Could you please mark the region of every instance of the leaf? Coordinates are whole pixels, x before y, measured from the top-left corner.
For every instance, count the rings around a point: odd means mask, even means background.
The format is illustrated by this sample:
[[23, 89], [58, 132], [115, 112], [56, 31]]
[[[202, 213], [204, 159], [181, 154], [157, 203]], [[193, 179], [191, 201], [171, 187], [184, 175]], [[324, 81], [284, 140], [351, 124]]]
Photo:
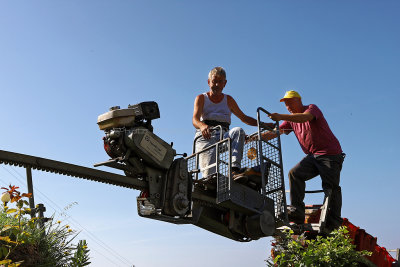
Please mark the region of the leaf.
[[6, 237], [0, 236], [0, 240], [4, 241], [8, 243], [12, 243], [17, 244], [17, 242], [11, 240], [9, 236], [4, 236]]
[[1, 232], [3, 232], [13, 227], [14, 226], [9, 225], [5, 225], [2, 229]]
[[6, 248], [8, 247], [2, 246], [2, 251], [4, 256], [8, 254], [10, 249]]
[[12, 262], [12, 260], [8, 259], [6, 260], [2, 260], [1, 259], [0, 264], [8, 264]]
[[17, 211], [17, 209], [8, 209], [6, 213], [9, 214], [13, 213]]

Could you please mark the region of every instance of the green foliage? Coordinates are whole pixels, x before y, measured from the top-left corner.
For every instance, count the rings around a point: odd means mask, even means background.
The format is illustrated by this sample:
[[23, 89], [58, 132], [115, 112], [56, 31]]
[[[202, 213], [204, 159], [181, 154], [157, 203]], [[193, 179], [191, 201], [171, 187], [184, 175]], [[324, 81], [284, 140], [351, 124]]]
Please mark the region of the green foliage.
[[71, 259], [72, 267], [85, 266], [90, 264], [89, 259], [88, 252], [89, 254], [89, 249], [87, 248], [87, 244], [85, 240], [80, 240], [78, 244], [73, 258]]
[[[78, 250], [82, 250], [79, 245], [82, 240], [76, 246], [72, 242], [77, 237], [77, 233], [70, 229], [69, 225], [62, 225], [60, 220], [55, 224], [53, 218], [44, 225], [42, 234], [36, 237], [36, 242], [39, 246], [40, 256], [41, 259], [39, 264], [34, 266], [52, 266], [57, 267], [72, 266], [77, 267], [88, 265], [89, 256], [88, 255], [89, 251], [87, 248], [84, 252], [86, 253], [84, 258], [86, 262], [81, 260], [83, 258], [80, 254], [78, 258], [74, 255]], [[84, 241], [86, 245], [86, 241]]]
[[[19, 187], [11, 186], [8, 188], [1, 188], [6, 190], [1, 199], [6, 199], [3, 204], [3, 209], [0, 213], [0, 266], [18, 266], [22, 264], [23, 266], [48, 267], [61, 267], [72, 266], [76, 267], [85, 266], [90, 263], [86, 241], [79, 241], [78, 245], [73, 245], [72, 242], [77, 235], [68, 225], [61, 225], [61, 221], [54, 223], [53, 217], [46, 223], [41, 223], [41, 219], [36, 217], [30, 218], [31, 211], [27, 206], [30, 204], [22, 198], [30, 198], [30, 194], [22, 194], [16, 190]], [[15, 204], [15, 208], [10, 208], [6, 205], [8, 201]]]
[[291, 230], [285, 231], [281, 237], [277, 238], [273, 244], [274, 248], [274, 253], [275, 259], [272, 261], [272, 256], [267, 262], [267, 266], [301, 267], [306, 266], [324, 267], [331, 266], [339, 267], [350, 266], [358, 266], [364, 255], [370, 255], [370, 252], [364, 251], [360, 252], [355, 250], [355, 245], [351, 244], [351, 240], [348, 236], [348, 231], [345, 227], [341, 227], [337, 230], [335, 230], [325, 237], [319, 236], [315, 239], [309, 240], [305, 238], [304, 234], [297, 236], [293, 236], [293, 231]]

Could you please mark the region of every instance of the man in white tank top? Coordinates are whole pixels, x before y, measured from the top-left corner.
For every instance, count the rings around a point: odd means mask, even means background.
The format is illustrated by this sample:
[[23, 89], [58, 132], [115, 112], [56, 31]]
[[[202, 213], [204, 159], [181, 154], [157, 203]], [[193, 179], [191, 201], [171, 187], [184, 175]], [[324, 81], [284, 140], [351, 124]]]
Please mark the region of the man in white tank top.
[[[210, 89], [208, 92], [198, 95], [195, 100], [192, 122], [196, 130], [195, 138], [198, 138], [196, 142], [196, 151], [199, 151], [210, 145], [214, 144], [219, 141], [219, 131], [210, 131], [210, 127], [220, 125], [222, 126], [224, 138], [230, 137], [232, 141], [232, 167], [233, 175], [238, 174], [240, 170], [244, 144], [246, 135], [242, 128], [236, 127], [229, 130], [229, 126], [231, 122], [231, 112], [243, 122], [251, 126], [257, 126], [257, 120], [244, 114], [239, 107], [235, 100], [230, 96], [222, 93], [227, 82], [225, 70], [221, 67], [215, 67], [210, 72], [208, 76], [208, 84]], [[215, 163], [215, 151], [209, 150], [200, 157], [200, 167], [204, 177], [215, 173], [215, 168], [204, 169], [209, 165]]]

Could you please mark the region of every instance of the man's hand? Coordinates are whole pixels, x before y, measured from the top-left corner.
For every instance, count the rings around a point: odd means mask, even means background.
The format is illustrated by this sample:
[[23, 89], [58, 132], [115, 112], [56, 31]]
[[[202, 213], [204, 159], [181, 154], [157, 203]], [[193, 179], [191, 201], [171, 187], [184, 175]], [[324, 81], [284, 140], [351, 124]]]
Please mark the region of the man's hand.
[[257, 141], [258, 139], [258, 135], [254, 134], [256, 135], [251, 136], [247, 135], [245, 137], [245, 144], [246, 144], [253, 141]]
[[282, 120], [282, 115], [277, 113], [273, 113], [269, 115], [269, 118], [275, 121], [279, 121]]
[[211, 138], [211, 134], [210, 132], [209, 125], [205, 124], [203, 124], [200, 128], [200, 130], [202, 134], [203, 137], [208, 140], [209, 139]]
[[274, 123], [270, 123], [260, 122], [260, 126], [265, 129], [270, 130], [272, 130], [275, 126], [275, 124]]

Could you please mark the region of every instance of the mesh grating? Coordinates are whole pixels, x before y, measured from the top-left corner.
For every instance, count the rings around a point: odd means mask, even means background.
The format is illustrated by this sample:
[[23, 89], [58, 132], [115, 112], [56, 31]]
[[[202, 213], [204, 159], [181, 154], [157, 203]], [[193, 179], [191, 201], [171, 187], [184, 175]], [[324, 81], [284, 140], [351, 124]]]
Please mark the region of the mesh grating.
[[[266, 196], [274, 201], [275, 215], [276, 218], [282, 218], [282, 216], [285, 212], [286, 202], [284, 193], [283, 174], [283, 169], [281, 159], [281, 153], [279, 140], [278, 137], [267, 141], [262, 141], [262, 153], [265, 165], [267, 166], [266, 173], [268, 173], [268, 179], [265, 188]], [[226, 139], [219, 143], [212, 146], [214, 154], [218, 145], [217, 164], [217, 168], [212, 175], [203, 178], [198, 166], [198, 157], [205, 152], [204, 150], [192, 155], [187, 158], [188, 162], [188, 170], [196, 172], [194, 179], [202, 179], [216, 177], [217, 179], [217, 203], [230, 199], [230, 166], [229, 149], [230, 139]], [[244, 145], [242, 163], [242, 168], [248, 168], [260, 166], [258, 154], [258, 141], [252, 141]]]
[[[187, 157], [188, 165], [188, 171], [196, 174], [194, 178], [195, 180], [208, 178], [215, 177], [217, 172], [218, 172], [220, 176], [224, 176], [228, 177], [230, 165], [229, 158], [229, 150], [230, 138], [222, 140], [222, 141], [209, 147], [208, 149], [197, 152], [191, 156]], [[199, 159], [203, 153], [207, 153], [210, 151], [215, 154], [217, 146], [218, 147], [217, 160], [217, 169], [214, 167], [209, 168], [213, 170], [209, 177], [203, 177], [203, 176], [199, 167]]]
[[229, 177], [230, 177], [229, 173], [230, 167], [230, 152], [229, 154], [230, 139], [227, 139], [226, 141], [222, 143], [219, 147], [219, 152], [217, 158], [218, 167], [217, 184], [218, 189], [217, 194], [217, 203], [222, 202], [229, 199], [230, 197], [229, 193], [230, 189], [230, 182]]
[[[195, 171], [199, 168], [196, 165], [196, 161], [197, 157], [195, 156], [198, 154], [193, 154], [195, 155], [190, 156], [187, 158], [188, 170], [190, 172]], [[196, 178], [197, 177], [193, 178], [196, 179]]]
[[[262, 154], [264, 158], [264, 162], [267, 167], [266, 171], [268, 174], [268, 179], [265, 188], [266, 196], [274, 201], [275, 215], [276, 218], [280, 218], [284, 214], [286, 205], [286, 201], [284, 197], [283, 170], [281, 159], [281, 151], [279, 141], [277, 137], [268, 141], [262, 141]], [[253, 141], [246, 144], [244, 148], [244, 153], [242, 161], [242, 167], [248, 168], [249, 167], [255, 167], [260, 165], [258, 157], [258, 141]]]

